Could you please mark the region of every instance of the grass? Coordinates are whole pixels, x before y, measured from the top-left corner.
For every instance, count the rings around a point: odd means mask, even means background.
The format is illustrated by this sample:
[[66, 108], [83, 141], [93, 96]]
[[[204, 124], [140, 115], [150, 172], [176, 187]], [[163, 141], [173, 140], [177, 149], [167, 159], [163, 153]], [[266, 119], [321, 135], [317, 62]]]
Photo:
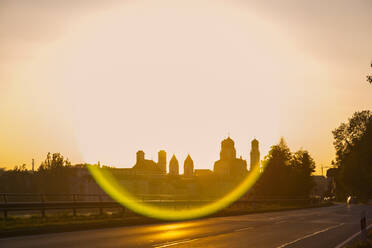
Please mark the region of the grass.
[[[67, 212], [47, 214], [46, 218], [34, 215], [10, 216], [6, 219], [0, 219], [0, 237], [6, 237], [24, 235], [71, 231], [93, 229], [111, 227], [157, 223], [166, 222], [164, 221], [137, 215], [135, 213], [127, 212], [123, 213], [119, 211], [105, 212], [101, 215], [93, 214], [90, 212], [84, 211], [86, 212], [79, 212], [77, 216], [73, 216], [72, 213]], [[266, 205], [260, 205], [244, 207], [238, 207], [232, 206], [221, 211], [211, 216], [212, 217], [241, 215], [245, 214], [269, 212], [274, 211], [281, 211], [306, 208], [315, 207], [330, 206], [330, 203], [322, 203], [324, 204], [310, 205], [280, 205], [276, 204]]]

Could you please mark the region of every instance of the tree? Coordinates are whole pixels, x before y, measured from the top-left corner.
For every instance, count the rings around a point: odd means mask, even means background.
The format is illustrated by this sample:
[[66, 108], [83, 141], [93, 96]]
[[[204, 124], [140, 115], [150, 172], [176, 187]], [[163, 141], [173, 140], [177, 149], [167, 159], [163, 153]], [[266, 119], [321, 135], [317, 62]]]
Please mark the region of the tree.
[[33, 177], [32, 173], [28, 170], [26, 169], [26, 165], [24, 164], [21, 166], [15, 166], [13, 169], [9, 170], [1, 170], [0, 168], [0, 192], [15, 193], [29, 193], [34, 192], [35, 188], [33, 182]]
[[38, 169], [38, 176], [39, 188], [42, 193], [68, 193], [70, 190], [70, 182], [73, 175], [73, 170], [71, 170], [71, 164], [68, 159], [64, 159], [64, 157], [59, 153], [53, 153], [55, 154], [48, 153], [46, 159], [43, 161]]
[[64, 160], [64, 157], [59, 153], [54, 153], [52, 156], [51, 153], [48, 153], [46, 158], [41, 164], [38, 170], [40, 171], [47, 170], [59, 169], [65, 167], [71, 167], [71, 164], [68, 159]]
[[336, 160], [335, 165], [337, 166], [336, 181], [336, 189], [339, 198], [343, 198], [347, 195], [352, 194], [366, 200], [368, 197], [372, 197], [372, 117], [372, 113], [369, 111], [362, 111], [360, 112], [355, 112], [347, 123], [342, 123], [338, 128], [333, 131], [334, 139], [335, 139], [334, 144], [336, 151]]
[[314, 185], [314, 183], [311, 175], [314, 171], [315, 167], [315, 162], [307, 150], [300, 150], [294, 153], [291, 152], [284, 139], [282, 137], [279, 144], [272, 146], [263, 163], [264, 165], [264, 170], [259, 180], [255, 189], [256, 193], [260, 195], [274, 196], [299, 197], [308, 197]]
[[315, 184], [313, 180], [312, 174], [315, 170], [315, 163], [308, 151], [304, 150], [300, 150], [293, 154], [291, 162], [292, 172], [292, 183], [295, 185], [294, 192], [295, 195], [309, 195], [311, 191]]
[[[367, 76], [367, 80], [371, 85], [372, 83], [372, 76], [370, 75]], [[372, 61], [371, 63], [371, 69], [372, 67]]]
[[372, 114], [370, 111], [366, 110], [367, 111], [355, 112], [350, 119], [348, 123], [341, 123], [339, 127], [332, 132], [334, 137], [334, 144], [336, 151], [336, 164], [342, 160], [345, 155], [349, 154], [351, 150], [355, 145], [357, 141], [361, 139], [361, 137], [365, 134], [367, 127], [368, 123], [372, 120]]
[[26, 166], [26, 164], [22, 164], [22, 166], [15, 166], [13, 170], [16, 172], [26, 172], [27, 171]]
[[290, 150], [282, 137], [279, 144], [272, 146], [269, 152], [265, 157], [263, 162], [264, 168], [263, 172], [258, 182], [258, 193], [264, 195], [277, 196], [289, 193], [287, 185], [289, 173], [289, 165], [291, 158], [291, 154]]

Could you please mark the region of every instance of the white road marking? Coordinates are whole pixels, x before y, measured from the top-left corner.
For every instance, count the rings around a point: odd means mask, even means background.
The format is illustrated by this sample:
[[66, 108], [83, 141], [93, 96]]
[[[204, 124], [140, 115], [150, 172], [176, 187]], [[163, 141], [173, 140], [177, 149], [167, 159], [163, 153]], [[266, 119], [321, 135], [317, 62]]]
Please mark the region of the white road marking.
[[154, 248], [160, 248], [172, 246], [185, 243], [191, 242], [199, 239], [197, 238], [193, 239], [186, 239], [172, 242], [168, 242], [163, 244], [153, 245]]
[[[361, 232], [360, 231], [354, 234], [344, 241], [335, 247], [336, 248], [341, 248], [343, 247], [353, 239], [358, 236]], [[372, 227], [372, 224], [371, 224], [367, 226], [366, 229], [368, 229]]]
[[276, 248], [282, 248], [295, 243], [302, 240], [316, 235], [330, 230], [336, 228], [345, 224], [346, 223], [340, 223], [340, 224], [333, 226], [327, 228], [313, 233], [309, 234], [297, 239], [292, 241], [279, 246]]

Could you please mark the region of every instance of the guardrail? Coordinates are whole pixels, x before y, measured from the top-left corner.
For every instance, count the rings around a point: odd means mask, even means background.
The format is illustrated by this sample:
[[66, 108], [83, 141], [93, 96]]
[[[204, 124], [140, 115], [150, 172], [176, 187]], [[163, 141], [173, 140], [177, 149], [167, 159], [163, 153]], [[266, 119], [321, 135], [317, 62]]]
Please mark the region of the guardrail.
[[[73, 216], [77, 216], [77, 209], [98, 209], [101, 216], [103, 213], [104, 209], [108, 209], [121, 208], [124, 213], [127, 209], [119, 203], [111, 199], [108, 195], [98, 194], [10, 194], [4, 193], [1, 194], [0, 207], [0, 211], [4, 213], [4, 219], [8, 219], [8, 212], [27, 211], [40, 211], [43, 218], [46, 218], [46, 210], [72, 210]], [[274, 203], [281, 203], [285, 204], [290, 203], [297, 203], [308, 204], [312, 202], [312, 199], [306, 198], [254, 198], [256, 199], [243, 200], [239, 200], [233, 203], [230, 207], [246, 207], [261, 203], [265, 204]], [[165, 206], [179, 207], [181, 206], [188, 207], [198, 205], [202, 205], [211, 202], [211, 200], [168, 200], [170, 199], [155, 200], [143, 199], [138, 201], [150, 204]]]

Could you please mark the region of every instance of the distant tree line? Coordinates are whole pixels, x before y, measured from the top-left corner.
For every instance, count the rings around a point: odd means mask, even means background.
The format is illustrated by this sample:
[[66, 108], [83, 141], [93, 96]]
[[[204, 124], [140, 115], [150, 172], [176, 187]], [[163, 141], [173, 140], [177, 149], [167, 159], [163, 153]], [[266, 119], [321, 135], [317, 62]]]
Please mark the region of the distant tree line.
[[19, 166], [15, 166], [14, 169], [8, 170], [2, 169], [0, 172], [0, 192], [13, 193], [70, 193], [72, 179], [76, 176], [72, 166], [68, 159], [66, 159], [59, 153], [53, 153], [55, 154], [48, 153], [46, 159], [41, 164], [37, 171], [34, 172], [26, 169], [26, 165]]
[[300, 150], [294, 153], [292, 153], [283, 138], [282, 138], [278, 144], [272, 146], [268, 154], [263, 161], [263, 172], [254, 189], [256, 195], [296, 197], [305, 197], [309, 196], [311, 191], [315, 185], [312, 175], [315, 169], [315, 162], [307, 150]]

